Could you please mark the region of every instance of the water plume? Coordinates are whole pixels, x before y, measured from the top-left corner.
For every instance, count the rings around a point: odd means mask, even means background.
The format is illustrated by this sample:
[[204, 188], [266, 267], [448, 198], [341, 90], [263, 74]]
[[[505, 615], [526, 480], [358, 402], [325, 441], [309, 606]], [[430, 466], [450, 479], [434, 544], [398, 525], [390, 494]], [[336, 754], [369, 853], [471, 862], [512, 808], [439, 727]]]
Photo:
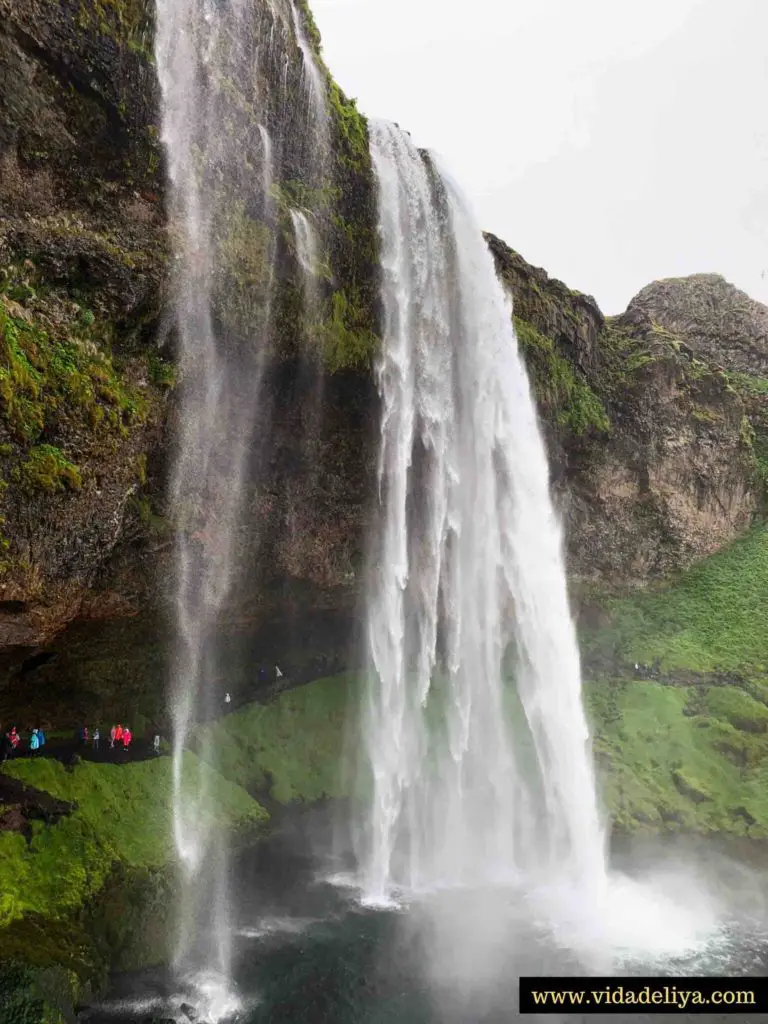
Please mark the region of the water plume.
[[384, 902], [397, 895], [458, 886], [517, 883], [533, 877], [564, 877], [597, 896], [606, 878], [603, 834], [597, 807], [587, 725], [582, 704], [579, 654], [568, 601], [560, 525], [551, 501], [546, 453], [508, 306], [489, 253], [457, 187], [399, 128], [382, 122], [371, 127], [371, 150], [378, 183], [385, 322], [383, 348], [377, 371], [382, 406], [379, 475], [380, 526], [372, 554], [367, 630], [371, 680], [365, 708], [364, 741], [372, 778], [370, 810], [359, 840], [364, 892], [371, 902]]

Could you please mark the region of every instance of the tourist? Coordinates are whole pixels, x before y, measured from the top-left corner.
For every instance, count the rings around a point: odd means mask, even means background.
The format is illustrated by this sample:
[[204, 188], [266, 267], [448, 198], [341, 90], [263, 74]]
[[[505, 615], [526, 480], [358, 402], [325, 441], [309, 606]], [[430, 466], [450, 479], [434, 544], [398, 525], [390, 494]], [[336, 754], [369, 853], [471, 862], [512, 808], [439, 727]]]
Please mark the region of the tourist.
[[40, 746], [38, 728], [33, 728], [29, 743], [30, 750], [33, 755], [38, 752]]
[[93, 749], [96, 754], [99, 750], [100, 736], [100, 731], [98, 727], [94, 730], [93, 737]]
[[117, 730], [117, 725], [112, 725], [110, 732], [110, 749], [114, 749], [115, 742]]
[[86, 745], [88, 743], [89, 735], [89, 731], [87, 725], [84, 725], [80, 731], [80, 741], [82, 745]]
[[39, 744], [40, 750], [45, 745], [46, 741], [46, 737], [44, 732], [42, 728], [38, 726], [37, 733], [38, 731]]
[[276, 664], [275, 668], [276, 678], [279, 679], [283, 677], [283, 674], [279, 667]]
[[226, 692], [224, 700], [227, 705], [231, 703], [231, 696], [229, 692]]
[[160, 754], [160, 739], [161, 739], [159, 734], [155, 734], [153, 741], [153, 749], [155, 754], [158, 755]]
[[13, 751], [15, 752], [19, 745], [21, 738], [17, 730], [17, 726], [13, 725], [8, 737]]
[[123, 734], [124, 733], [122, 725], [118, 724], [115, 731], [115, 742], [119, 744], [123, 741]]
[[124, 752], [128, 750], [132, 739], [132, 735], [130, 727], [126, 726], [122, 733], [122, 738]]

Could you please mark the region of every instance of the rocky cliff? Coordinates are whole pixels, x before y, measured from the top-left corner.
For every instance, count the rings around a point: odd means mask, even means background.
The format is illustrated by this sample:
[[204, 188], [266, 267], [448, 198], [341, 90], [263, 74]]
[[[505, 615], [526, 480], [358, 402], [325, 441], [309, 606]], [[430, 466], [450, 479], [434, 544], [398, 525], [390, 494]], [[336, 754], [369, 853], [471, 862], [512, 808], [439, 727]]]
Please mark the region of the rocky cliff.
[[[152, 56], [153, 6], [146, 0], [0, 0], [0, 454], [3, 549], [0, 583], [1, 716], [22, 713], [32, 688], [49, 702], [51, 716], [115, 713], [162, 713], [164, 635], [174, 532], [164, 498], [175, 407], [174, 328], [168, 305], [172, 276], [158, 110], [159, 92]], [[764, 381], [767, 311], [715, 276], [660, 283], [644, 288], [623, 316], [606, 321], [592, 298], [572, 291], [488, 235], [500, 274], [513, 295], [519, 336], [537, 396], [552, 458], [553, 482], [566, 524], [571, 575], [585, 606], [594, 590], [643, 586], [716, 550], [745, 530], [762, 502], [768, 455]], [[321, 181], [295, 129], [291, 104], [269, 107], [268, 131], [282, 142], [272, 195], [278, 211], [275, 250], [280, 279], [263, 412], [273, 426], [247, 501], [260, 543], [245, 552], [247, 584], [233, 596], [229, 645], [232, 667], [279, 661], [295, 681], [339, 669], [348, 663], [353, 615], [359, 599], [366, 523], [374, 470], [377, 406], [372, 370], [378, 320], [375, 201], [365, 121], [337, 87], [321, 62], [317, 32], [303, 3], [298, 7], [327, 82], [333, 160]], [[232, 206], [217, 230], [220, 261], [217, 314], [228, 330], [246, 340], [258, 307], [266, 245], [260, 210]], [[290, 209], [305, 209], [324, 223], [326, 241], [318, 311], [310, 318], [297, 301], [300, 271], [289, 221]], [[223, 77], [217, 99], [247, 163], [249, 148], [260, 144], [248, 101]], [[297, 89], [303, 72], [299, 47], [289, 31], [271, 74], [286, 74], [287, 89]], [[253, 42], [270, 29], [266, 12], [258, 4]]]
[[[763, 340], [766, 310], [717, 277], [701, 276], [678, 282], [659, 282], [642, 290], [623, 315], [605, 320], [594, 302], [528, 265], [497, 238], [487, 237], [500, 274], [513, 295], [519, 339], [525, 353], [550, 447], [554, 485], [566, 525], [570, 572], [578, 592], [642, 586], [711, 554], [746, 530], [764, 500], [765, 483], [762, 456], [765, 383], [759, 375], [768, 350]], [[708, 322], [703, 310], [717, 310]], [[716, 339], [723, 329], [722, 351]]]

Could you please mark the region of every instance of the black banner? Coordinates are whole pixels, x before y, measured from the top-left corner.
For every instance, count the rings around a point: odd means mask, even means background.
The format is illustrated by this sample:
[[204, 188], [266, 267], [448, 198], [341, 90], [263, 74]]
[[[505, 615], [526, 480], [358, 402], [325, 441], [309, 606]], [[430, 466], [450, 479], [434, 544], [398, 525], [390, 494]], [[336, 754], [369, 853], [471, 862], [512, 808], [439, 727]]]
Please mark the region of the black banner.
[[732, 1013], [743, 1015], [768, 1012], [768, 978], [758, 977], [732, 978], [719, 977], [631, 978], [601, 977], [557, 977], [553, 978], [521, 978], [519, 990], [519, 1012], [543, 1014], [657, 1013], [662, 1014]]

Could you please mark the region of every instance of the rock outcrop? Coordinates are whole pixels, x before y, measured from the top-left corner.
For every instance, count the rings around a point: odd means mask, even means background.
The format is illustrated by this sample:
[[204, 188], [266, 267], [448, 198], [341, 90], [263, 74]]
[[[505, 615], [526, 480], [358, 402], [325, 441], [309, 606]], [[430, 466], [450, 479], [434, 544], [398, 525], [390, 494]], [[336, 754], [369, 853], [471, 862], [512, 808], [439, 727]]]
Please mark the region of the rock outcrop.
[[654, 323], [671, 332], [683, 340], [697, 358], [729, 371], [768, 375], [768, 308], [757, 302], [716, 274], [698, 274], [683, 278], [661, 280], [644, 287], [631, 302], [624, 317], [627, 322], [640, 324]]
[[[659, 282], [643, 290], [622, 316], [605, 320], [593, 300], [571, 290], [525, 262], [496, 238], [488, 237], [501, 276], [513, 294], [519, 339], [525, 353], [550, 449], [554, 486], [565, 522], [571, 578], [581, 591], [643, 586], [716, 551], [747, 529], [763, 500], [765, 487], [760, 440], [765, 435], [760, 360], [745, 361], [747, 351], [759, 351], [759, 334], [768, 311], [716, 277], [704, 275], [673, 283]], [[729, 310], [740, 304], [748, 311], [741, 323], [730, 323], [720, 354], [715, 337], [724, 319], [720, 312], [708, 323], [701, 310], [717, 308], [724, 295]], [[682, 312], [687, 280], [696, 299], [689, 314]], [[737, 367], [750, 366], [750, 372], [729, 372]], [[701, 348], [703, 336], [710, 338], [706, 352]]]

